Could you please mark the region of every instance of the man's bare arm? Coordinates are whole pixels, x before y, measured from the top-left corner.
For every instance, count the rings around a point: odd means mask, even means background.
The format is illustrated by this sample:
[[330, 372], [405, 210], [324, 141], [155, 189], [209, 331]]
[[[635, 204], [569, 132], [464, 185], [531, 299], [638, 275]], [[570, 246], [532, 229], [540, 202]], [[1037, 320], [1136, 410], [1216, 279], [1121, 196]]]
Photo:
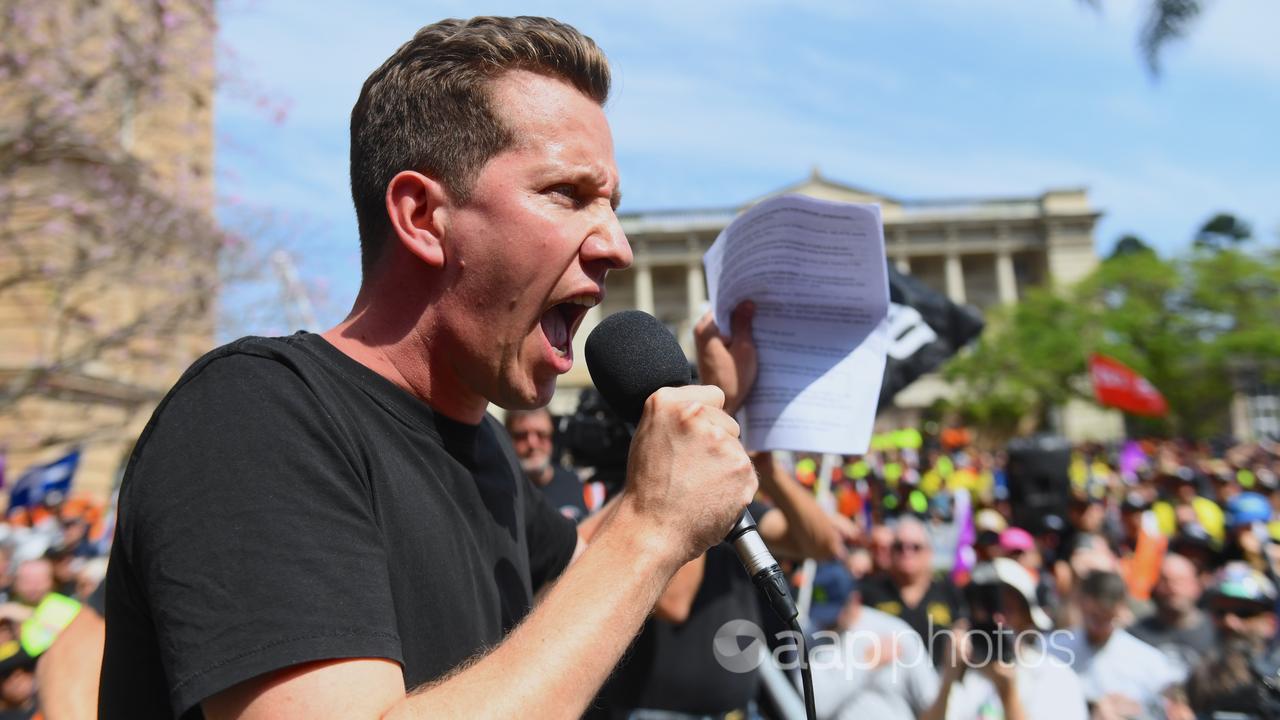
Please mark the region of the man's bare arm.
[[778, 512], [770, 512], [758, 520], [760, 536], [776, 554], [797, 558], [829, 559], [835, 555], [835, 549], [840, 543], [838, 535], [832, 522], [810, 491], [789, 477], [770, 452], [753, 453], [752, 458], [760, 480], [760, 488], [773, 502]]
[[97, 717], [99, 683], [104, 649], [105, 625], [101, 616], [86, 605], [59, 636], [52, 646], [41, 656], [36, 670], [39, 704], [43, 717], [47, 720], [90, 720]]

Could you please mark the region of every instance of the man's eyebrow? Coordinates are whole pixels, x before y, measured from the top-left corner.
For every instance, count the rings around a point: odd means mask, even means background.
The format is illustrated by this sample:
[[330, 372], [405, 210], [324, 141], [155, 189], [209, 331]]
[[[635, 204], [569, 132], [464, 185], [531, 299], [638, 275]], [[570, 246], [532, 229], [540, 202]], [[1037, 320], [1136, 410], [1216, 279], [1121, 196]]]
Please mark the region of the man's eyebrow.
[[611, 196], [611, 203], [613, 210], [617, 210], [621, 203], [622, 198], [622, 194], [621, 189], [615, 188]]

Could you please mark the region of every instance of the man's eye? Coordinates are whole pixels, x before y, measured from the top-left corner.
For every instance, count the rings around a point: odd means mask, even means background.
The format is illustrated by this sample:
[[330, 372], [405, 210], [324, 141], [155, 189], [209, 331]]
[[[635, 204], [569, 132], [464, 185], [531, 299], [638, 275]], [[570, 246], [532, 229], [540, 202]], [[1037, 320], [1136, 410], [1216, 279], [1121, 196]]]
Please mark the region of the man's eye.
[[560, 195], [575, 202], [579, 200], [578, 192], [576, 186], [569, 184], [563, 184], [550, 187], [549, 192]]

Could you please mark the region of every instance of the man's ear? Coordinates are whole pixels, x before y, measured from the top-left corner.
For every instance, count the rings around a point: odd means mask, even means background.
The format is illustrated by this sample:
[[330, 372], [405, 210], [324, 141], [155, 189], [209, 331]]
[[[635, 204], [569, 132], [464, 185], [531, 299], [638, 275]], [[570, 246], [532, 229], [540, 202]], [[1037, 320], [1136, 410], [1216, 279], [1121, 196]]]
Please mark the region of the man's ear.
[[443, 243], [444, 209], [448, 202], [448, 196], [443, 185], [435, 179], [414, 171], [402, 171], [392, 178], [387, 187], [386, 198], [386, 207], [395, 240], [430, 267], [441, 268], [445, 265], [445, 252]]

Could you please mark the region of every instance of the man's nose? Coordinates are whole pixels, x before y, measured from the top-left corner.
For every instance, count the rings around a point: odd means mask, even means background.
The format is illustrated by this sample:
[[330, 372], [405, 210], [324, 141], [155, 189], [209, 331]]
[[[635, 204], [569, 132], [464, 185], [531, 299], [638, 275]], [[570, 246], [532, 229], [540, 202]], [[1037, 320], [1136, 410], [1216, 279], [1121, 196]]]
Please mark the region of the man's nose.
[[584, 243], [581, 252], [584, 265], [600, 265], [606, 270], [624, 269], [630, 266], [634, 259], [633, 252], [619, 221], [615, 213], [609, 208], [606, 217], [601, 218]]

